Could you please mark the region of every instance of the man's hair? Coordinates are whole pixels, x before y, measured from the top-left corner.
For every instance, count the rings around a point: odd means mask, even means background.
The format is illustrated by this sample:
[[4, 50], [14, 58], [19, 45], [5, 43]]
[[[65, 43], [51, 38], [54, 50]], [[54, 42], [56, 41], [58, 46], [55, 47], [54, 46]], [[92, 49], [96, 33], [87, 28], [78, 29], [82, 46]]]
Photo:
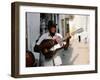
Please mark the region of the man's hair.
[[56, 25], [51, 19], [48, 23], [48, 29], [49, 31], [52, 27], [56, 28]]

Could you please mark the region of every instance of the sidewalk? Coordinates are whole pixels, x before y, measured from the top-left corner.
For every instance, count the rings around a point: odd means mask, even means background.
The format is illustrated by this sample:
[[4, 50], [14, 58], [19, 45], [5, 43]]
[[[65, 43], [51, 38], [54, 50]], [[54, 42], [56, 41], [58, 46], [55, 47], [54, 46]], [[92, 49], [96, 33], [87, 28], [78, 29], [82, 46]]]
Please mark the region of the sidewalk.
[[88, 44], [83, 42], [79, 42], [81, 43], [77, 42], [79, 41], [73, 40], [73, 42], [71, 42], [71, 44], [68, 50], [63, 50], [61, 51], [61, 55], [60, 55], [62, 59], [62, 64], [65, 65], [71, 65], [76, 64], [74, 65], [78, 64], [82, 64], [81, 65], [90, 63], [89, 62], [89, 51]]
[[[73, 49], [73, 54], [71, 60], [74, 60], [73, 64], [88, 64], [89, 62], [89, 48], [88, 43], [82, 42], [74, 41], [72, 45], [71, 46]], [[77, 57], [75, 61], [74, 58], [76, 57]]]

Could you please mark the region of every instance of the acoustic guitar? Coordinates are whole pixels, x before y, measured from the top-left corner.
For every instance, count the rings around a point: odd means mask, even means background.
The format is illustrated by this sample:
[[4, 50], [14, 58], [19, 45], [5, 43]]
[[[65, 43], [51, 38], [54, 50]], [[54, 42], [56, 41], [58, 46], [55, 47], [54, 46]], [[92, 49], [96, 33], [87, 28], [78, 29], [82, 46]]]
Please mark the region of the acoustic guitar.
[[45, 39], [40, 43], [39, 48], [40, 52], [46, 57], [44, 58], [51, 58], [55, 55], [58, 50], [63, 49], [61, 48], [67, 49], [69, 45], [69, 42], [68, 42], [71, 37], [67, 38], [68, 39], [64, 38], [62, 43], [63, 45], [58, 44], [57, 42], [51, 39]]

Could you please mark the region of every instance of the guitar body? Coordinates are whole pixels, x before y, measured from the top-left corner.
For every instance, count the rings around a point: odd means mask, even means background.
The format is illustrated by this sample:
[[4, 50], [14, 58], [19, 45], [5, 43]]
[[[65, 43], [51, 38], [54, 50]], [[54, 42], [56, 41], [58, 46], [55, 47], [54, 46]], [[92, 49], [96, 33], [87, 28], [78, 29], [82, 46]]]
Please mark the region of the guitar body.
[[[57, 50], [53, 51], [50, 50], [54, 45], [59, 44], [57, 42], [51, 39], [44, 39], [40, 44], [37, 49], [38, 50], [46, 57], [44, 58], [52, 58], [56, 53], [56, 51], [60, 49], [59, 47]], [[63, 41], [67, 42], [66, 43], [66, 45], [62, 45], [64, 46], [60, 47], [66, 49], [69, 47], [69, 41], [71, 37], [69, 37]]]
[[50, 47], [51, 49], [56, 43], [54, 40], [50, 39], [46, 39], [44, 40], [43, 40], [39, 46], [39, 48], [42, 53], [45, 57], [46, 58], [52, 58], [54, 56], [55, 52], [56, 51], [50, 51]]

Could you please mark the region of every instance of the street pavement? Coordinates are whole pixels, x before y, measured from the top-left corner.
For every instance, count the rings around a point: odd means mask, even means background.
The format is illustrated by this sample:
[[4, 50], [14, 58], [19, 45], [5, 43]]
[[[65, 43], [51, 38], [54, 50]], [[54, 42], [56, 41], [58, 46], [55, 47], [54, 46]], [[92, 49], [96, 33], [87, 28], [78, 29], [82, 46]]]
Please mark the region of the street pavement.
[[85, 41], [79, 42], [76, 40], [72, 40], [74, 41], [71, 41], [70, 45], [68, 49], [69, 50], [61, 50], [59, 55], [61, 56], [62, 61], [62, 65], [80, 65], [89, 64], [89, 48], [88, 43], [83, 42]]

